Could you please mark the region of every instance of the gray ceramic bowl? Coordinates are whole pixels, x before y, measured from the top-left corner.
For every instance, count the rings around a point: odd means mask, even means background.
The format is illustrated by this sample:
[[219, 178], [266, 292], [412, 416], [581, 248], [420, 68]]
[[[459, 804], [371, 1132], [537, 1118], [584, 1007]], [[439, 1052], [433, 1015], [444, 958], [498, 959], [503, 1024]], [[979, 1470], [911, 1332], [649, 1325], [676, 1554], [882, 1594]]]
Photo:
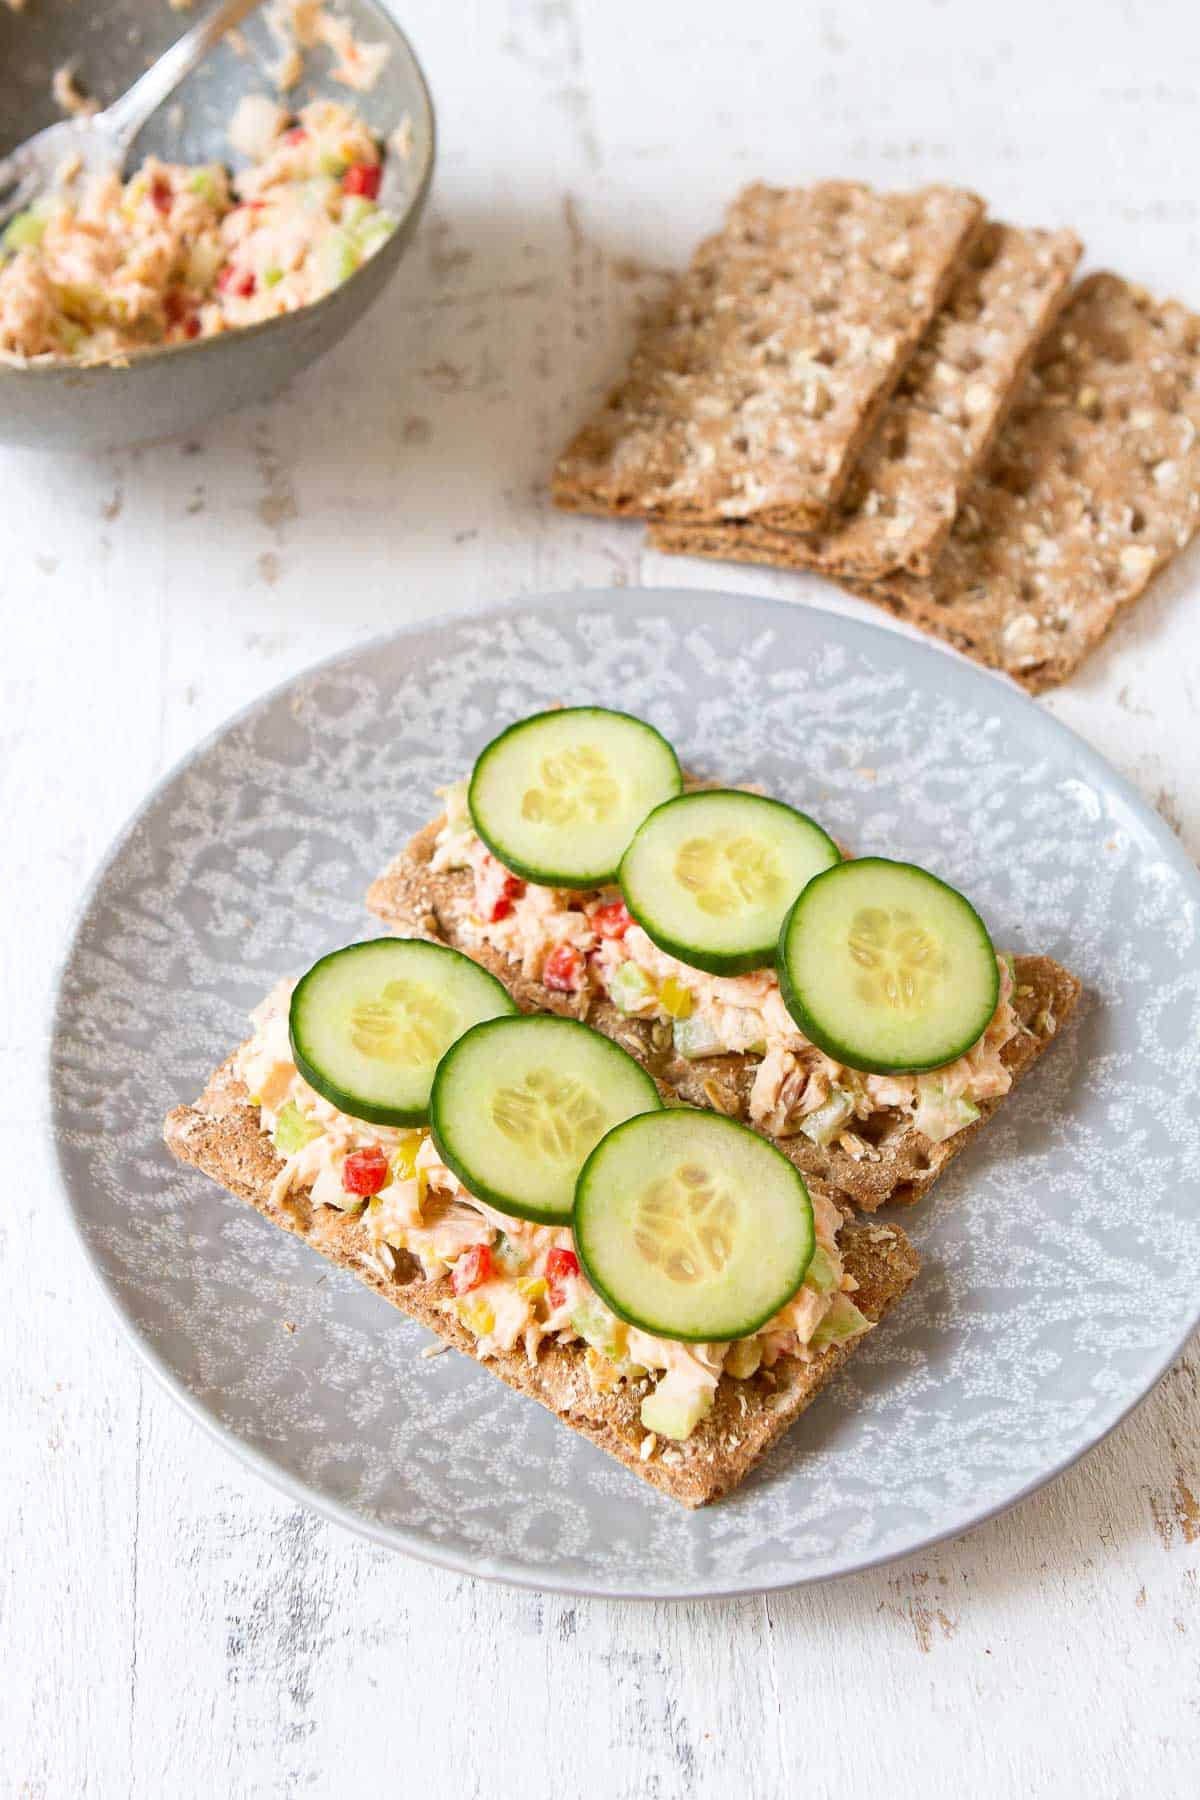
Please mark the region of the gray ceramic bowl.
[[[412, 236], [428, 190], [434, 158], [434, 116], [422, 71], [404, 35], [374, 0], [344, 0], [339, 7], [363, 42], [391, 44], [391, 54], [372, 92], [358, 95], [329, 79], [330, 59], [325, 51], [309, 52], [304, 80], [289, 98], [297, 106], [315, 95], [351, 101], [381, 139], [409, 117], [412, 148], [407, 158], [388, 156], [380, 201], [401, 220], [397, 231], [349, 281], [309, 308], [214, 339], [133, 353], [126, 366], [0, 365], [0, 441], [50, 450], [114, 448], [189, 433], [228, 410], [264, 400], [341, 338], [383, 289]], [[76, 66], [81, 84], [107, 105], [191, 23], [191, 16], [145, 0], [108, 0], [83, 7], [70, 0], [41, 0], [20, 14], [0, 4], [0, 155], [58, 116], [49, 92], [53, 70], [67, 62]], [[247, 91], [272, 91], [266, 71], [277, 54], [261, 17], [251, 17], [242, 30], [250, 53], [242, 57], [226, 44], [217, 49], [145, 128], [132, 148], [131, 167], [147, 153], [184, 161], [232, 160], [226, 132], [236, 101]]]

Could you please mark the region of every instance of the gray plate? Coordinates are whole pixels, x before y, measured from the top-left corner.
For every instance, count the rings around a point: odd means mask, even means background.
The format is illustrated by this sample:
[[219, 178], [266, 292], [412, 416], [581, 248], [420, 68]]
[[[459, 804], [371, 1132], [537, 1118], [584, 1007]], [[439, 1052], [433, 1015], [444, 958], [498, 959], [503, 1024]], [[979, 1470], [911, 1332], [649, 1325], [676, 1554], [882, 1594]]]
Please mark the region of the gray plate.
[[[331, 80], [332, 58], [324, 49], [307, 53], [303, 81], [285, 99], [295, 109], [317, 96], [351, 103], [383, 141], [408, 117], [412, 142], [409, 157], [386, 156], [380, 201], [399, 220], [396, 232], [348, 281], [308, 307], [222, 336], [131, 353], [126, 361], [85, 367], [55, 363], [0, 364], [0, 441], [54, 451], [112, 448], [188, 434], [224, 412], [264, 401], [335, 344], [379, 296], [411, 240], [429, 189], [434, 157], [434, 114], [422, 72], [407, 39], [377, 0], [343, 0], [338, 8], [362, 43], [388, 43], [391, 52], [373, 89], [361, 95]], [[143, 0], [42, 0], [15, 14], [0, 0], [0, 155], [59, 116], [50, 94], [51, 73], [64, 63], [75, 66], [86, 89], [107, 106], [192, 23], [193, 14]], [[241, 27], [249, 52], [242, 57], [226, 42], [217, 47], [137, 136], [127, 165], [133, 169], [150, 152], [169, 161], [243, 163], [229, 148], [227, 130], [236, 103], [245, 92], [275, 92], [270, 72], [280, 53], [260, 13]]]
[[[1164, 825], [1099, 757], [1012, 688], [939, 651], [819, 610], [712, 592], [611, 591], [562, 595], [407, 631], [317, 668], [266, 697], [204, 744], [158, 787], [111, 853], [88, 898], [62, 977], [53, 1044], [53, 1116], [69, 1210], [91, 1263], [142, 1353], [189, 1411], [286, 1492], [371, 1537], [457, 1569], [540, 1587], [610, 1595], [701, 1596], [775, 1588], [860, 1569], [962, 1530], [1034, 1490], [1088, 1450], [1148, 1392], [1195, 1326], [1200, 1285], [1200, 878]], [[653, 719], [692, 765], [734, 782], [762, 781], [856, 846], [925, 862], [976, 897], [1002, 947], [1055, 954], [1086, 981], [1083, 1013], [924, 1205], [902, 1215], [925, 1261], [919, 1283], [737, 1495], [688, 1515], [464, 1357], [419, 1358], [426, 1334], [204, 1179], [174, 1166], [159, 1142], [161, 1120], [243, 1036], [246, 1012], [278, 977], [370, 929], [361, 902], [367, 883], [500, 725], [557, 699], [615, 704]]]

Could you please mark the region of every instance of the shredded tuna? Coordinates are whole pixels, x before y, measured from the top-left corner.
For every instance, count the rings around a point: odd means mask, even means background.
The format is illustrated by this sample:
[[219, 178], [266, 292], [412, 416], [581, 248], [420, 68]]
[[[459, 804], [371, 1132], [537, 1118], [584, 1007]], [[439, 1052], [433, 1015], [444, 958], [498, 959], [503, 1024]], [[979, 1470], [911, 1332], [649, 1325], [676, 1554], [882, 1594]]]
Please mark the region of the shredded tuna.
[[[498, 1266], [488, 1280], [446, 1305], [475, 1336], [481, 1356], [521, 1347], [532, 1363], [544, 1341], [579, 1342], [576, 1320], [585, 1318], [588, 1341], [600, 1335], [605, 1348], [597, 1353], [605, 1382], [617, 1386], [633, 1371], [671, 1378], [675, 1390], [692, 1393], [715, 1389], [731, 1347], [727, 1344], [693, 1344], [659, 1338], [626, 1325], [606, 1308], [580, 1272], [556, 1278], [561, 1303], [553, 1302], [545, 1271], [550, 1251], [572, 1249], [570, 1229], [509, 1217], [467, 1191], [440, 1158], [428, 1134], [421, 1134], [419, 1146], [404, 1164], [404, 1170], [366, 1203], [363, 1218], [375, 1252], [404, 1250], [418, 1259], [427, 1278], [439, 1276], [476, 1245], [489, 1245], [497, 1262], [501, 1241], [512, 1267]], [[263, 1129], [274, 1135], [284, 1109], [290, 1106], [320, 1131], [285, 1161], [272, 1194], [281, 1201], [293, 1188], [306, 1188], [314, 1205], [354, 1211], [364, 1203], [344, 1190], [341, 1173], [347, 1154], [367, 1146], [379, 1146], [393, 1160], [416, 1134], [361, 1122], [343, 1113], [309, 1087], [294, 1066], [288, 1032], [288, 1009], [294, 982], [283, 981], [252, 1014], [253, 1035], [237, 1054], [236, 1069], [259, 1113]], [[759, 1334], [774, 1360], [783, 1353], [812, 1356], [806, 1344], [832, 1302], [806, 1287]], [[826, 1197], [813, 1194], [816, 1242], [826, 1252], [838, 1282], [845, 1282], [837, 1240], [842, 1215]]]
[[[464, 926], [467, 941], [497, 948], [529, 979], [540, 979], [547, 955], [561, 942], [572, 943], [586, 959], [586, 982], [632, 1017], [673, 1021], [659, 994], [668, 978], [687, 989], [692, 1007], [687, 1024], [718, 1046], [714, 1052], [760, 1056], [749, 1100], [750, 1119], [779, 1137], [797, 1132], [804, 1118], [826, 1102], [835, 1087], [851, 1101], [858, 1121], [887, 1108], [915, 1117], [920, 1099], [913, 1077], [863, 1074], [843, 1067], [809, 1042], [786, 1009], [774, 970], [765, 969], [734, 977], [718, 977], [688, 966], [655, 945], [640, 926], [633, 925], [619, 938], [602, 937], [590, 923], [596, 911], [621, 897], [616, 888], [581, 893], [529, 884], [500, 921], [489, 920], [489, 899], [499, 866], [471, 828], [464, 783], [443, 790], [448, 814], [435, 846], [433, 868], [471, 869], [476, 885], [476, 911]], [[1000, 1053], [1020, 1027], [1011, 1005], [1012, 981], [1007, 962], [1001, 959], [1000, 1001], [983, 1037], [970, 1052], [941, 1072], [947, 1096], [979, 1101], [1006, 1093], [1012, 1082]], [[621, 974], [631, 964], [645, 979], [639, 985]]]

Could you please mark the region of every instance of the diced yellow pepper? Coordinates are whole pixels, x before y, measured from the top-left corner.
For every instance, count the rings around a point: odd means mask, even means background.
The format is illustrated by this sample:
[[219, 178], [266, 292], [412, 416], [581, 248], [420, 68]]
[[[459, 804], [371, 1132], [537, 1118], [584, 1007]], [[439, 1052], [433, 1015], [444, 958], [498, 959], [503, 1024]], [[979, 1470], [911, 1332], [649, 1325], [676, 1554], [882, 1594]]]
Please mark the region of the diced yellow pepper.
[[493, 1308], [485, 1301], [465, 1297], [456, 1302], [456, 1311], [461, 1322], [478, 1337], [488, 1335], [495, 1327], [495, 1317]]
[[622, 1378], [621, 1371], [611, 1362], [592, 1347], [588, 1346], [585, 1355], [585, 1361], [589, 1384], [593, 1392], [603, 1395], [615, 1392], [620, 1385]]
[[693, 997], [690, 990], [674, 977], [669, 975], [663, 983], [659, 991], [659, 1001], [663, 1008], [672, 1019], [685, 1019], [691, 1016], [693, 1009]]
[[416, 1158], [422, 1142], [422, 1135], [418, 1130], [402, 1133], [390, 1160], [391, 1174], [394, 1181], [410, 1179], [417, 1174]]
[[545, 1296], [548, 1291], [548, 1285], [545, 1279], [538, 1277], [526, 1277], [518, 1281], [518, 1290], [522, 1296], [534, 1303]]

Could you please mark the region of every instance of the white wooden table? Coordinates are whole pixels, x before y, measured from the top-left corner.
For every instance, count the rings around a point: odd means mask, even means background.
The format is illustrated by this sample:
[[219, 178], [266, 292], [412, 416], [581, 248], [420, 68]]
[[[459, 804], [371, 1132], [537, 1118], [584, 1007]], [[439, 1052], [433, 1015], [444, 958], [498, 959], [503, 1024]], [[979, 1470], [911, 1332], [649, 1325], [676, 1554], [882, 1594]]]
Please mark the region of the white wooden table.
[[[441, 150], [432, 208], [387, 303], [272, 409], [235, 418], [195, 443], [75, 463], [5, 453], [0, 464], [0, 794], [3, 800], [0, 1139], [9, 1176], [0, 1219], [0, 1533], [0, 1793], [16, 1795], [670, 1795], [881, 1794], [891, 1778], [923, 1796], [1195, 1794], [1200, 1753], [1200, 1359], [1193, 1350], [1114, 1437], [1051, 1490], [963, 1540], [877, 1573], [767, 1601], [680, 1607], [585, 1603], [492, 1588], [384, 1553], [281, 1501], [197, 1431], [145, 1376], [60, 1230], [44, 1133], [46, 1020], [55, 967], [81, 887], [116, 829], [165, 767], [234, 709], [312, 660], [402, 622], [510, 594], [582, 585], [690, 583], [790, 594], [877, 617], [827, 586], [645, 555], [637, 530], [553, 515], [542, 486], [553, 451], [621, 361], [638, 308], [744, 179], [843, 174], [897, 185], [959, 179], [985, 192], [1002, 218], [1078, 227], [1093, 259], [1200, 303], [1200, 210], [1195, 196], [1200, 32], [1194, 4], [909, 4], [485, 3], [461, 8], [414, 0], [404, 10], [440, 107]], [[1193, 552], [1048, 708], [1104, 750], [1200, 852], [1200, 561]]]

